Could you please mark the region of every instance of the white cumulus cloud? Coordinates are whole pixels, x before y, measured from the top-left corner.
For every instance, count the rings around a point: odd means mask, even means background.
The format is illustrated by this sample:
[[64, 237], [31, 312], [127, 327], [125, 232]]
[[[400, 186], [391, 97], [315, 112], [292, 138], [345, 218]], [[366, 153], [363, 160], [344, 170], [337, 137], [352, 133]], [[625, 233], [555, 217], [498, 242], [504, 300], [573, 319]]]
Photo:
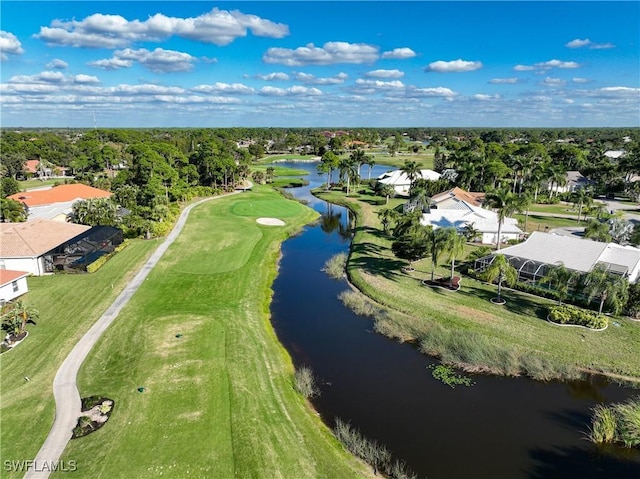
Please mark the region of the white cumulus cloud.
[[112, 58], [100, 60], [89, 63], [92, 66], [108, 70], [113, 70], [123, 68], [129, 68], [136, 62], [153, 72], [158, 73], [165, 73], [191, 70], [196, 59], [188, 53], [181, 52], [159, 48], [152, 51], [145, 49], [126, 49], [115, 51]]
[[80, 20], [63, 21], [54, 19], [50, 27], [43, 26], [35, 37], [53, 45], [89, 48], [122, 48], [135, 42], [158, 41], [175, 36], [205, 43], [211, 43], [221, 46], [229, 44], [238, 38], [246, 36], [248, 31], [257, 36], [273, 38], [281, 38], [289, 34], [288, 26], [252, 15], [248, 15], [236, 10], [230, 11], [214, 9], [197, 17], [184, 18], [176, 17], [168, 17], [162, 14], [156, 14], [143, 21], [137, 19], [128, 20], [121, 16], [97, 13]]
[[56, 69], [65, 69], [68, 67], [68, 63], [60, 59], [53, 59], [52, 61], [47, 64], [47, 68]]
[[285, 73], [281, 72], [274, 72], [264, 75], [256, 75], [256, 78], [267, 81], [284, 81], [289, 80], [289, 75]]
[[559, 78], [546, 77], [542, 82], [543, 85], [547, 86], [551, 86], [555, 87], [562, 86], [566, 85], [566, 81], [563, 80]]
[[407, 88], [406, 96], [410, 98], [433, 97], [441, 97], [449, 99], [454, 97], [458, 94], [451, 89], [444, 87], [440, 87], [418, 88], [413, 87], [408, 89]]
[[402, 81], [397, 80], [389, 81], [373, 80], [357, 79], [356, 84], [360, 86], [369, 87], [377, 89], [401, 89], [405, 87]]
[[401, 48], [396, 48], [390, 51], [387, 51], [382, 54], [382, 59], [403, 59], [412, 58], [417, 55], [413, 50], [407, 47]]
[[0, 59], [3, 61], [9, 59], [8, 55], [20, 55], [25, 52], [22, 47], [21, 43], [15, 35], [9, 32], [4, 31], [0, 30]]
[[511, 77], [509, 78], [495, 78], [490, 80], [489, 83], [492, 84], [516, 84], [520, 82], [521, 80], [515, 77]]
[[322, 94], [322, 91], [316, 88], [309, 88], [302, 86], [294, 86], [286, 89], [273, 87], [269, 86], [265, 86], [260, 89], [259, 94], [265, 96], [273, 96], [277, 97], [292, 96], [317, 96]]
[[216, 83], [208, 85], [199, 85], [195, 87], [191, 88], [191, 91], [202, 93], [232, 94], [251, 94], [256, 91], [252, 88], [240, 83], [234, 83], [232, 84], [220, 82], [216, 82]]
[[404, 72], [396, 69], [390, 70], [379, 69], [377, 70], [373, 70], [365, 73], [365, 77], [374, 78], [400, 78], [404, 76]]
[[565, 44], [565, 47], [574, 49], [577, 48], [587, 47], [590, 49], [606, 49], [615, 48], [615, 45], [609, 42], [603, 43], [595, 43], [588, 39], [575, 39]]
[[295, 79], [305, 84], [324, 85], [331, 85], [340, 84], [344, 83], [348, 76], [345, 72], [341, 72], [331, 77], [316, 77], [315, 75], [302, 72], [295, 73]]
[[474, 94], [472, 98], [479, 101], [500, 100], [501, 96], [497, 94], [493, 95], [483, 94]]
[[438, 61], [430, 63], [426, 68], [426, 71], [445, 73], [450, 72], [467, 72], [476, 70], [482, 68], [482, 63], [479, 61], [467, 61], [460, 59], [452, 61]]
[[321, 47], [316, 47], [312, 42], [303, 47], [299, 47], [295, 49], [279, 48], [269, 48], [263, 56], [264, 63], [275, 63], [290, 66], [315, 65], [325, 65], [341, 63], [350, 63], [355, 64], [372, 63], [379, 58], [378, 47], [366, 44], [354, 44], [346, 42], [327, 42]]

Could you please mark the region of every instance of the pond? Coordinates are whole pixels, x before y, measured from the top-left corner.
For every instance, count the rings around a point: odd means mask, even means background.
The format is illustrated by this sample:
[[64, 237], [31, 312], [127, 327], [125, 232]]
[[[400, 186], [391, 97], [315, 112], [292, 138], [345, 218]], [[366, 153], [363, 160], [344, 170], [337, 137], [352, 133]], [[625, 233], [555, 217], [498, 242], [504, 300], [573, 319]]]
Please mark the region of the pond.
[[[616, 447], [607, 453], [601, 452], [585, 438], [594, 404], [623, 401], [639, 392], [620, 387], [596, 376], [585, 381], [543, 383], [523, 378], [514, 379], [482, 375], [470, 375], [475, 383], [472, 387], [458, 386], [453, 389], [434, 379], [429, 368], [438, 362], [418, 352], [412, 345], [397, 343], [372, 331], [372, 322], [353, 313], [336, 298], [347, 287], [347, 283], [330, 279], [321, 269], [328, 258], [340, 252], [347, 252], [350, 244], [349, 212], [344, 208], [329, 204], [312, 196], [309, 191], [324, 181], [315, 172], [316, 164], [278, 164], [310, 170], [310, 186], [288, 190], [322, 214], [321, 220], [285, 242], [278, 276], [273, 284], [272, 320], [280, 340], [297, 364], [310, 366], [321, 383], [321, 395], [312, 402], [330, 428], [337, 417], [349, 422], [366, 436], [383, 444], [420, 477], [439, 478], [582, 478], [640, 478], [640, 451], [624, 451]], [[372, 169], [372, 178], [390, 168], [378, 165]]]

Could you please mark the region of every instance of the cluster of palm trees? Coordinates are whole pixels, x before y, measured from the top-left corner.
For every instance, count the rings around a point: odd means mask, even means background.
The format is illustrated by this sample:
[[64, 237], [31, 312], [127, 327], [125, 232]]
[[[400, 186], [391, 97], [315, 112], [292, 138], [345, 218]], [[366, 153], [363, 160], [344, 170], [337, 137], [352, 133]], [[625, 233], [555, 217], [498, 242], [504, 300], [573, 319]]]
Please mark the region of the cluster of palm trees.
[[18, 300], [4, 306], [1, 315], [1, 324], [2, 328], [9, 336], [9, 342], [21, 337], [26, 330], [26, 326], [28, 323], [35, 324], [35, 320], [39, 319], [39, 312], [35, 308], [26, 306], [22, 301]]
[[[431, 281], [434, 281], [435, 271], [442, 253], [447, 252], [451, 270], [449, 287], [453, 287], [453, 280], [455, 273], [455, 260], [462, 255], [466, 242], [464, 236], [460, 235], [454, 227], [435, 229], [431, 226], [422, 225], [420, 221], [422, 212], [418, 210], [402, 215], [392, 213], [392, 209], [384, 209], [378, 213], [385, 232], [391, 232], [393, 237], [392, 250], [397, 257], [408, 261], [408, 270], [413, 269], [413, 262], [429, 257], [431, 258]], [[395, 227], [391, 231], [390, 225], [395, 219]]]
[[361, 177], [361, 169], [363, 165], [369, 166], [368, 173], [368, 180], [371, 176], [371, 170], [376, 163], [372, 156], [366, 155], [363, 150], [358, 148], [351, 153], [347, 158], [341, 158], [332, 151], [325, 152], [322, 157], [317, 169], [318, 174], [327, 174], [326, 189], [329, 190], [332, 183], [332, 176], [334, 171], [339, 171], [339, 180], [346, 185], [346, 192], [348, 196], [351, 190], [351, 186], [359, 184]]

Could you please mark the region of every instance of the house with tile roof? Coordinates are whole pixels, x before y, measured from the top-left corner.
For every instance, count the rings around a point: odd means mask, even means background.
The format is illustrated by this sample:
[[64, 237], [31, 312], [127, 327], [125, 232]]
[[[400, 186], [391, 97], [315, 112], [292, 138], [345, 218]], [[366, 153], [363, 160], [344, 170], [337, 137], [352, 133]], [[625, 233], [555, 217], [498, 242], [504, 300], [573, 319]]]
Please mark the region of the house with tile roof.
[[27, 277], [30, 273], [23, 271], [19, 271], [0, 269], [0, 307], [28, 292]]
[[545, 184], [548, 191], [558, 193], [571, 193], [589, 186], [595, 185], [595, 182], [583, 176], [579, 171], [572, 170], [565, 173], [565, 184], [561, 185], [554, 182], [546, 182]]
[[455, 187], [451, 189], [433, 196], [431, 199], [431, 208], [446, 209], [455, 208], [461, 200], [469, 204], [477, 207], [481, 207], [486, 193], [478, 192], [468, 192], [460, 187]]
[[8, 198], [21, 202], [28, 207], [28, 220], [39, 219], [43, 219], [59, 221], [66, 221], [67, 215], [72, 211], [72, 206], [75, 201], [99, 198], [107, 198], [113, 196], [110, 192], [79, 183], [60, 185], [51, 188], [32, 190], [18, 193], [8, 196]]
[[541, 232], [533, 232], [526, 241], [500, 250], [491, 255], [476, 261], [476, 269], [481, 270], [488, 265], [496, 254], [503, 254], [518, 271], [521, 280], [537, 281], [545, 276], [549, 265], [562, 265], [567, 269], [581, 273], [588, 273], [596, 266], [602, 267], [608, 272], [624, 277], [631, 283], [637, 282], [640, 275], [640, 249], [629, 246], [623, 246], [613, 243], [598, 242], [587, 239]]
[[91, 229], [90, 226], [40, 219], [21, 223], [0, 223], [0, 269], [7, 269], [27, 272], [37, 277], [54, 271], [53, 259], [50, 253], [62, 244]]

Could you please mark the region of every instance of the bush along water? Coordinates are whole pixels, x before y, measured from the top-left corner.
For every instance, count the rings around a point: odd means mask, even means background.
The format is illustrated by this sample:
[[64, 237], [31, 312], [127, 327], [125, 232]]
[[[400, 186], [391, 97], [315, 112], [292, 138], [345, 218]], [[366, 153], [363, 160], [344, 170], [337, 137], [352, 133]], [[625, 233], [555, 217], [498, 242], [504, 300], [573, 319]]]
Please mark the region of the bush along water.
[[607, 406], [603, 405], [598, 405], [593, 409], [592, 424], [589, 436], [591, 441], [598, 444], [607, 443], [612, 443], [621, 444], [628, 448], [640, 448], [640, 395], [629, 400], [628, 401]]
[[334, 433], [336, 437], [345, 447], [349, 451], [356, 456], [368, 463], [373, 469], [376, 475], [381, 472], [388, 477], [394, 479], [417, 479], [416, 475], [409, 471], [403, 461], [393, 460], [391, 452], [383, 445], [362, 435], [359, 430], [353, 428], [350, 424], [343, 421], [339, 418], [336, 418]]

